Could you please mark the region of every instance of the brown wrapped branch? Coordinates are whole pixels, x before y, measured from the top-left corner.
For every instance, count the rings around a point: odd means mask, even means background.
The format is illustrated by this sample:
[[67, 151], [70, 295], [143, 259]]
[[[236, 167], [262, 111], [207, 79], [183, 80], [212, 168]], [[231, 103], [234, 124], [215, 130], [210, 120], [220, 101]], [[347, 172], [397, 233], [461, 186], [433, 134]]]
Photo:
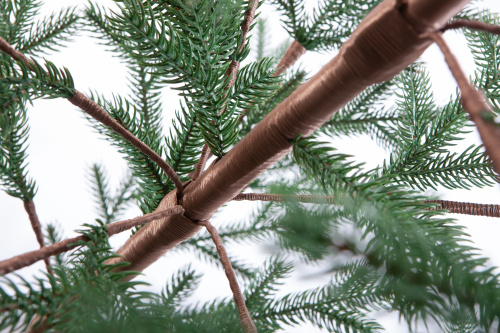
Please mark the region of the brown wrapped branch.
[[256, 193], [240, 193], [233, 198], [234, 201], [264, 201], [287, 202], [299, 202], [306, 203], [329, 204], [334, 204], [334, 196], [310, 195], [286, 195], [278, 194]]
[[[251, 201], [264, 201], [287, 202], [295, 202], [325, 204], [334, 204], [334, 196], [308, 195], [286, 195], [276, 194], [254, 193], [240, 193], [232, 199], [235, 201], [242, 201], [246, 200]], [[493, 217], [500, 217], [500, 205], [471, 203], [442, 200], [426, 200], [425, 203], [436, 203], [440, 205], [442, 209], [450, 210], [450, 213], [458, 214]]]
[[[333, 114], [370, 85], [390, 79], [419, 57], [433, 41], [421, 37], [421, 32], [415, 27], [436, 31], [443, 27], [449, 19], [459, 11], [470, 0], [410, 0], [403, 2], [396, 0], [385, 0], [372, 11], [361, 23], [351, 37], [340, 49], [339, 54], [307, 82], [302, 85], [258, 124], [220, 160], [210, 166], [196, 181], [189, 184], [184, 190], [183, 207], [186, 209], [183, 226], [188, 226], [190, 221], [199, 221], [208, 220], [225, 203], [231, 200], [238, 194], [254, 179], [289, 152], [291, 148], [290, 142], [299, 135], [308, 136], [330, 118]], [[174, 221], [174, 217], [167, 217], [163, 223], [155, 226], [149, 224], [136, 233], [117, 253], [126, 255], [121, 260], [131, 262], [129, 269], [140, 271], [151, 264], [176, 245], [192, 237], [197, 230], [179, 232], [176, 236], [163, 231], [169, 228], [179, 229], [180, 221]]]
[[215, 245], [218, 253], [232, 292], [234, 300], [235, 301], [243, 330], [247, 333], [258, 333], [255, 325], [246, 306], [244, 298], [241, 291], [235, 274], [221, 238], [217, 232], [216, 228], [208, 221], [200, 221], [199, 224], [205, 227], [210, 234]]
[[483, 204], [463, 202], [459, 202], [442, 200], [430, 200], [424, 202], [429, 203], [436, 203], [441, 206], [434, 209], [445, 209], [454, 214], [461, 214], [478, 216], [495, 217], [500, 217], [500, 205], [488, 204]]
[[493, 168], [497, 174], [500, 174], [500, 126], [493, 121], [494, 115], [482, 94], [475, 88], [470, 83], [455, 57], [444, 40], [441, 33], [430, 33], [429, 36], [434, 40], [441, 50], [450, 69], [462, 93], [461, 99], [464, 107], [468, 113], [471, 119], [476, 125], [482, 141], [485, 147], [486, 153], [491, 159]]
[[[183, 185], [179, 177], [166, 161], [161, 158], [158, 154], [114, 119], [103, 109], [93, 101], [77, 90], [75, 90], [76, 92], [74, 96], [68, 99], [72, 104], [80, 108], [85, 112], [98, 121], [107, 126], [120, 135], [147, 156], [161, 168], [170, 178], [176, 186], [178, 199], [182, 198]], [[31, 70], [33, 62], [22, 54], [22, 53], [16, 50], [9, 44], [5, 40], [0, 37], [0, 51], [9, 55], [16, 60], [21, 61]]]
[[[28, 266], [40, 260], [69, 251], [80, 245], [74, 244], [83, 241], [88, 241], [87, 237], [82, 235], [77, 237], [72, 238], [44, 247], [39, 250], [29, 252], [0, 262], [0, 274], [3, 275]], [[110, 236], [143, 224], [163, 218], [170, 215], [183, 214], [185, 210], [180, 206], [176, 206], [172, 208], [131, 219], [112, 223], [108, 225], [108, 235]]]
[[278, 76], [285, 72], [288, 69], [307, 51], [298, 41], [294, 40], [290, 45], [281, 59], [277, 66], [276, 65], [277, 69], [273, 76]]
[[[43, 237], [42, 227], [37, 214], [34, 203], [31, 199], [30, 201], [24, 201], [24, 207], [28, 215], [31, 225], [36, 237], [40, 247], [41, 248], [45, 247], [44, 236]], [[52, 275], [52, 270], [50, 266], [50, 258], [45, 258], [44, 260], [48, 273]]]
[[441, 32], [445, 32], [445, 31], [463, 28], [467, 28], [469, 29], [492, 33], [493, 34], [500, 35], [500, 26], [494, 25], [479, 21], [456, 20], [446, 25], [441, 30]]

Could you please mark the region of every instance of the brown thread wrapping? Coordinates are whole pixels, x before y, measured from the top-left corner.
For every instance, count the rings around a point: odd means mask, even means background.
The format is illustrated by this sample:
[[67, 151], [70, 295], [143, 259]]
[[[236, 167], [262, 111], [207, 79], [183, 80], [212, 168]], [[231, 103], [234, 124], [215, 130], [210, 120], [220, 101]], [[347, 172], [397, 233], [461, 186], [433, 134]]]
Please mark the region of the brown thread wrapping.
[[[130, 238], [127, 241], [116, 253], [122, 257], [113, 258], [107, 261], [106, 264], [112, 264], [122, 262], [131, 262], [130, 266], [117, 268], [117, 271], [124, 270], [141, 271], [157, 260], [169, 250], [184, 241], [194, 236], [200, 230], [201, 226], [194, 223], [183, 215], [179, 214], [157, 219], [143, 227]], [[161, 201], [155, 212], [171, 208], [176, 205], [176, 199], [175, 192], [171, 192]], [[131, 280], [134, 276], [129, 275], [124, 279]]]
[[246, 41], [246, 37], [255, 16], [256, 9], [258, 8], [259, 1], [257, 0], [251, 0], [249, 4], [249, 7], [246, 13], [245, 12], [245, 17], [244, 21], [241, 26], [242, 34], [242, 40], [238, 50], [238, 52], [241, 52], [243, 48]]
[[192, 177], [192, 181], [195, 181], [201, 174], [205, 167], [209, 155], [209, 149], [207, 144], [205, 144], [202, 149], [202, 150], [199, 161], [197, 163], [195, 169], [195, 171]]
[[7, 41], [0, 37], [0, 51], [12, 57], [14, 60], [23, 62], [28, 68], [28, 69], [32, 70], [32, 60], [29, 59], [20, 52], [14, 49]]
[[251, 201], [264, 201], [287, 202], [293, 202], [295, 201], [305, 203], [330, 204], [334, 204], [334, 196], [310, 195], [285, 195], [277, 194], [255, 193], [240, 193], [232, 199], [235, 201], [242, 201], [246, 200]]
[[[0, 262], [0, 274], [3, 275], [28, 266], [40, 260], [72, 250], [78, 246], [73, 244], [83, 241], [88, 241], [87, 237], [82, 235], [77, 237], [72, 238], [44, 247], [39, 250], [29, 252]], [[172, 208], [131, 219], [112, 223], [108, 225], [108, 235], [111, 236], [139, 225], [163, 218], [170, 215], [177, 214], [183, 214], [184, 210], [180, 205]]]
[[[385, 0], [372, 11], [362, 22], [350, 38], [342, 47], [338, 55], [310, 80], [298, 88], [294, 93], [278, 106], [246, 136], [239, 142], [221, 159], [216, 163], [211, 165], [199, 178], [184, 189], [183, 205], [187, 221], [209, 220], [213, 213], [243, 190], [249, 183], [286, 154], [291, 148], [290, 142], [298, 135], [307, 136], [329, 119], [340, 108], [371, 84], [384, 81], [391, 78], [415, 60], [431, 44], [431, 40], [422, 39], [401, 13], [397, 0]], [[127, 259], [137, 271], [144, 268], [161, 256], [156, 250], [156, 244], [161, 243], [165, 253], [169, 249], [190, 237], [188, 233], [167, 239], [157, 238], [152, 230], [149, 237], [135, 234], [118, 252], [135, 252], [133, 259]], [[444, 0], [437, 2], [424, 1], [428, 6], [427, 11], [432, 13], [435, 6], [439, 7], [443, 4], [455, 8], [455, 0]], [[446, 22], [456, 13], [450, 13], [448, 17], [438, 18]], [[149, 252], [149, 246], [154, 246], [153, 253]]]
[[462, 94], [461, 99], [464, 107], [468, 113], [472, 121], [475, 123], [485, 148], [487, 154], [491, 159], [493, 168], [497, 174], [500, 174], [500, 127], [494, 123], [486, 121], [483, 117], [483, 112], [490, 114], [493, 119], [494, 115], [480, 92], [471, 85], [465, 74], [462, 70], [456, 58], [451, 51], [444, 40], [441, 33], [436, 33], [426, 34], [434, 40], [441, 50], [445, 58], [445, 60], [459, 87]]
[[484, 22], [478, 21], [456, 20], [444, 26], [440, 31], [444, 33], [446, 31], [456, 29], [465, 28], [487, 32], [498, 35], [500, 35], [500, 26], [488, 24]]
[[432, 32], [440, 30], [443, 26], [471, 0], [400, 0], [398, 5], [403, 16], [413, 28], [418, 33]]
[[488, 204], [483, 204], [463, 202], [459, 202], [442, 200], [431, 200], [423, 202], [427, 203], [436, 203], [442, 206], [433, 209], [440, 209], [438, 208], [449, 210], [450, 213], [459, 214], [472, 215], [477, 216], [496, 217], [500, 217], [500, 205]]
[[277, 69], [273, 76], [278, 76], [285, 72], [289, 68], [307, 51], [298, 41], [294, 40], [288, 48], [277, 66]]
[[[24, 207], [27, 213], [33, 230], [40, 247], [41, 248], [45, 247], [44, 236], [43, 237], [42, 227], [37, 214], [34, 203], [31, 199], [30, 201], [24, 201]], [[44, 260], [48, 273], [52, 275], [52, 271], [49, 258], [44, 258]]]
[[231, 289], [238, 311], [242, 328], [247, 333], [258, 333], [255, 325], [246, 306], [244, 298], [241, 291], [231, 263], [221, 239], [215, 227], [208, 221], [200, 221], [199, 224], [205, 227], [211, 236], [218, 253]]

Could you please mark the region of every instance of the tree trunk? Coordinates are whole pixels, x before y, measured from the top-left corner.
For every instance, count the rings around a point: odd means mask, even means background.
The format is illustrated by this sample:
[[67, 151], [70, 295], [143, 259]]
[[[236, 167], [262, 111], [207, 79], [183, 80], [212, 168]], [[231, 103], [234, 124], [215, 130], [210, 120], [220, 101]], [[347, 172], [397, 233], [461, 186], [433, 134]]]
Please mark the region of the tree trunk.
[[[418, 58], [431, 43], [430, 39], [421, 37], [421, 32], [438, 30], [470, 0], [385, 0], [370, 13], [342, 47], [339, 54], [306, 83], [299, 87], [292, 95], [279, 105], [267, 116], [244, 138], [220, 160], [213, 164], [194, 182], [186, 186], [181, 204], [185, 210], [185, 217], [172, 216], [145, 226], [128, 241], [117, 253], [124, 256], [118, 260], [129, 261], [132, 265], [123, 269], [140, 271], [155, 261], [169, 249], [193, 236], [200, 229], [193, 221], [208, 220], [225, 203], [231, 200], [254, 179], [291, 150], [291, 141], [298, 136], [308, 136], [328, 120], [339, 109], [370, 85], [390, 79]], [[159, 206], [168, 207], [176, 204], [169, 194]]]

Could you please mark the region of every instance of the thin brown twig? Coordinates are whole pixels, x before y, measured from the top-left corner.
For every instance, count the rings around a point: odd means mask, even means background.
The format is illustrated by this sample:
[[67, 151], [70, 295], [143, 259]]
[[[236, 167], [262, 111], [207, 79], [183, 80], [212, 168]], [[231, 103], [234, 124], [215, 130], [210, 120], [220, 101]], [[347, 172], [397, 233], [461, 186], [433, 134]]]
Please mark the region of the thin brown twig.
[[278, 194], [256, 193], [240, 193], [232, 199], [235, 201], [245, 201], [243, 200], [252, 201], [264, 201], [287, 202], [298, 202], [307, 203], [330, 204], [334, 204], [334, 196], [312, 195], [288, 195]]
[[[44, 236], [43, 237], [42, 227], [37, 214], [34, 203], [31, 199], [30, 201], [23, 201], [24, 207], [27, 213], [33, 230], [40, 247], [41, 248], [45, 247]], [[52, 275], [53, 273], [51, 267], [49, 258], [45, 258], [44, 260], [48, 273]]]
[[243, 330], [247, 333], [258, 333], [255, 325], [246, 306], [245, 301], [242, 294], [235, 274], [221, 238], [217, 232], [216, 228], [208, 221], [200, 221], [199, 224], [205, 227], [210, 234], [215, 245], [226, 274], [237, 308]]
[[456, 29], [465, 28], [487, 32], [498, 35], [500, 35], [500, 26], [490, 24], [480, 21], [457, 20], [456, 20], [452, 22], [445, 25], [440, 31], [443, 32]]
[[424, 37], [430, 37], [439, 47], [445, 58], [445, 60], [459, 87], [462, 94], [461, 98], [464, 107], [468, 113], [472, 121], [475, 123], [485, 148], [487, 154], [491, 160], [493, 168], [500, 175], [500, 127], [494, 121], [494, 115], [481, 93], [476, 89], [470, 83], [455, 57], [444, 40], [441, 33], [433, 33], [425, 34]]
[[202, 149], [199, 161], [197, 163], [195, 169], [195, 171], [192, 177], [192, 181], [195, 181], [201, 174], [205, 168], [206, 163], [208, 159], [209, 152], [209, 148], [207, 144], [205, 144]]
[[[23, 254], [0, 262], [0, 274], [3, 275], [28, 266], [40, 260], [69, 251], [79, 246], [77, 243], [89, 240], [86, 236], [83, 235], [65, 240], [42, 248], [38, 250], [29, 252]], [[185, 210], [180, 206], [177, 206], [158, 212], [153, 213], [127, 220], [112, 223], [107, 226], [107, 232], [109, 236], [113, 235], [132, 228], [170, 215], [183, 214]]]
[[[485, 204], [462, 202], [443, 200], [427, 200], [423, 203], [438, 203], [441, 207], [434, 208], [430, 210], [441, 209], [449, 210], [449, 213], [491, 217], [500, 217], [500, 205], [490, 204]], [[240, 193], [232, 199], [235, 201], [242, 201], [246, 200], [251, 201], [264, 201], [287, 202], [295, 202], [325, 204], [334, 204], [334, 196], [308, 195], [288, 195], [278, 194], [256, 193]]]
[[[177, 195], [179, 202], [182, 198], [183, 188], [181, 180], [172, 167], [147, 145], [134, 135], [126, 128], [120, 124], [114, 119], [102, 108], [96, 103], [77, 90], [75, 90], [75, 95], [68, 99], [72, 104], [80, 108], [85, 112], [98, 121], [107, 126], [120, 135], [147, 156], [161, 168], [170, 178], [174, 183], [177, 190]], [[20, 52], [16, 50], [8, 43], [0, 37], [0, 51], [1, 51], [18, 61], [22, 61], [29, 69], [33, 70], [33, 61], [29, 59]]]
[[281, 59], [277, 66], [277, 69], [273, 76], [279, 76], [292, 66], [295, 62], [299, 60], [302, 55], [307, 51], [298, 41], [294, 40], [290, 45]]
[[436, 203], [441, 206], [433, 209], [445, 209], [454, 214], [461, 214], [478, 216], [495, 217], [500, 217], [500, 205], [490, 204], [481, 204], [475, 203], [461, 202], [442, 200], [429, 200], [423, 202], [428, 203]]

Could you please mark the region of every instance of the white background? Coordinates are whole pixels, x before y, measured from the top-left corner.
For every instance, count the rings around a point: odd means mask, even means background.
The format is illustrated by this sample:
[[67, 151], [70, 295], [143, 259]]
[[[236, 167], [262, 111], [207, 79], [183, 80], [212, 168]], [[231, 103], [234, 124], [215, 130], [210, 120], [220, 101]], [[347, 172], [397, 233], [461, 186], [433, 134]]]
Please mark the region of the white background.
[[[88, 179], [90, 165], [95, 162], [103, 164], [106, 168], [113, 185], [117, 184], [127, 169], [124, 159], [105, 141], [96, 135], [78, 110], [64, 99], [37, 101], [29, 112], [29, 124], [31, 128], [28, 151], [29, 173], [37, 182], [38, 192], [34, 200], [42, 224], [57, 222], [62, 226], [66, 238], [76, 235], [73, 231], [85, 223], [90, 223], [97, 217]], [[75, 79], [77, 89], [86, 93], [91, 89], [109, 97], [114, 93], [125, 96], [128, 92], [125, 66], [86, 32], [80, 31], [57, 53], [45, 56], [59, 67], [67, 66]], [[160, 291], [173, 272], [189, 264], [199, 272], [204, 272], [205, 277], [195, 296], [196, 300], [209, 300], [230, 295], [230, 291], [222, 271], [196, 259], [189, 253], [173, 251], [146, 270], [141, 280], [151, 283], [151, 290]], [[0, 222], [2, 226], [0, 237], [0, 260], [39, 248], [21, 201], [0, 192]], [[500, 266], [498, 236], [500, 232], [500, 223], [499, 219], [455, 216], [466, 228], [476, 246], [488, 257], [493, 265]], [[455, 83], [435, 46], [431, 46], [422, 58], [430, 70], [438, 103], [445, 103], [456, 90]], [[376, 166], [388, 155], [368, 138], [357, 137], [336, 140], [335, 145], [341, 151], [355, 155], [359, 161], [367, 162], [368, 166]], [[495, 187], [470, 191], [439, 191], [443, 199], [500, 204], [500, 187]], [[283, 291], [300, 290], [328, 281], [330, 277], [326, 274], [321, 274], [321, 266], [298, 265], [304, 270], [296, 272], [292, 281]], [[272, 253], [258, 246], [245, 244], [228, 244], [229, 252], [258, 266]], [[242, 220], [256, 205], [247, 202], [233, 203], [213, 220], [215, 226]], [[279, 25], [279, 17], [270, 6], [263, 5], [261, 15], [271, 23], [269, 50], [277, 46], [288, 36]], [[450, 32], [445, 36], [469, 75], [474, 69], [471, 56], [465, 46], [465, 40], [458, 33]], [[308, 52], [301, 60], [302, 67], [308, 70], [311, 75], [335, 55]], [[170, 124], [170, 120], [178, 106], [179, 100], [173, 91], [167, 88], [163, 96], [165, 125]], [[389, 331], [405, 332], [406, 326], [397, 326], [397, 314], [386, 315], [377, 314], [377, 319], [384, 323]], [[28, 278], [44, 267], [40, 262], [17, 272]], [[47, 0], [42, 12], [45, 15], [62, 7], [59, 1]], [[500, 13], [500, 3], [496, 0], [478, 1], [479, 5]], [[129, 232], [112, 237], [112, 244], [118, 248], [129, 236]], [[64, 6], [77, 6], [82, 9], [86, 2], [81, 0], [66, 0]], [[130, 218], [140, 215], [138, 208], [132, 208], [122, 217]], [[475, 135], [467, 138], [460, 147], [479, 141]], [[292, 331], [297, 332], [312, 331], [308, 325]], [[99, 0], [100, 4], [113, 6], [112, 1]], [[307, 2], [313, 7], [317, 1]]]

